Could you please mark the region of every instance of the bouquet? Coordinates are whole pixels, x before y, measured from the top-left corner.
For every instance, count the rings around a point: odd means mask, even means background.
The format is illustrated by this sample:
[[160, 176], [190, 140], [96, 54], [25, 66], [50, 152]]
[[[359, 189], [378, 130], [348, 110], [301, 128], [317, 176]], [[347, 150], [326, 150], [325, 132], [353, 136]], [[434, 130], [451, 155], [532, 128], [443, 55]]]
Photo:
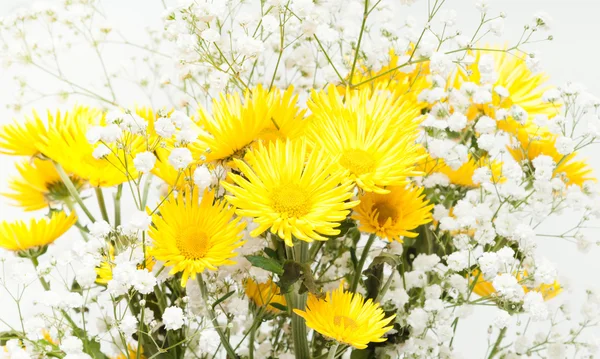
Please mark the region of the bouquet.
[[[492, 11], [487, 0], [476, 1], [481, 17], [477, 30], [465, 33], [445, 0], [428, 0], [422, 28], [409, 16], [403, 24], [397, 15], [415, 1], [209, 0], [163, 2], [162, 24], [146, 31], [149, 41], [134, 42], [112, 26], [100, 0], [67, 0], [63, 3], [18, 12], [0, 20], [0, 34], [6, 66], [52, 78], [54, 88], [42, 90], [23, 78], [10, 109], [18, 111], [43, 98], [66, 102], [19, 118], [0, 128], [0, 153], [15, 159], [15, 169], [2, 196], [21, 211], [37, 211], [31, 220], [0, 221], [0, 283], [2, 294], [0, 358], [128, 359], [179, 358], [330, 358], [448, 358], [593, 357], [599, 348], [591, 338], [600, 321], [600, 292], [589, 290], [580, 312], [553, 302], [570, 296], [556, 269], [537, 247], [548, 237], [562, 238], [586, 252], [592, 244], [593, 221], [600, 216], [600, 192], [590, 167], [579, 153], [600, 137], [599, 101], [576, 82], [554, 87], [541, 69], [534, 44], [552, 40], [549, 15], [536, 14], [515, 42], [490, 41], [503, 33], [505, 14]], [[463, 321], [479, 306], [493, 310], [486, 351], [476, 353], [455, 343]], [[80, 65], [103, 79], [99, 87], [71, 75], [63, 57], [73, 50], [90, 52], [97, 61]], [[116, 71], [110, 64], [129, 51], [137, 54]], [[541, 230], [546, 221], [561, 222], [562, 230], [550, 234]], [[122, 100], [134, 88], [141, 96], [134, 101]], [[131, 69], [144, 75], [130, 79]], [[565, 212], [577, 221], [566, 224]], [[107, 56], [111, 46], [120, 50]]]

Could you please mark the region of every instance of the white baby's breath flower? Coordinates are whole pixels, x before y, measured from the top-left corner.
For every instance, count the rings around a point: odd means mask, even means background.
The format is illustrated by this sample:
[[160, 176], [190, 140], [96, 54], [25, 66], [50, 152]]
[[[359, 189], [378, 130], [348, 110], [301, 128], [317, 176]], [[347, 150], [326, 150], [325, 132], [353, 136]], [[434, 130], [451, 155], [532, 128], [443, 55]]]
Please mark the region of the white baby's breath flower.
[[181, 170], [186, 168], [193, 160], [192, 155], [189, 149], [185, 148], [174, 148], [171, 152], [168, 158], [169, 163], [177, 170]]
[[142, 152], [137, 154], [133, 161], [134, 166], [136, 170], [142, 173], [148, 173], [154, 168], [156, 161], [156, 156], [151, 152], [145, 151], [147, 152]]

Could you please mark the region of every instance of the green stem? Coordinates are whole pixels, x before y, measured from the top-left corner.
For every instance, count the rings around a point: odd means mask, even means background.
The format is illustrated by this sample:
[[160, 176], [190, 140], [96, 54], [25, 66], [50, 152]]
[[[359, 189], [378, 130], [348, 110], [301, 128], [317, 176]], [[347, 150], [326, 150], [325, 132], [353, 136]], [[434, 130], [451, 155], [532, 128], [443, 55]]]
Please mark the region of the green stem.
[[231, 359], [236, 359], [238, 357], [228, 340], [218, 322], [213, 308], [208, 302], [208, 292], [204, 281], [201, 274], [197, 274], [197, 279], [200, 289], [202, 298], [214, 328], [217, 332], [220, 338], [222, 344]]
[[254, 359], [254, 351], [255, 333], [255, 328], [251, 328], [251, 330], [249, 336], [249, 349], [248, 358], [250, 359]]
[[96, 195], [99, 206], [103, 220], [107, 222], [108, 224], [109, 220], [108, 213], [106, 207], [106, 205], [103, 193], [101, 188], [96, 186], [95, 191]]
[[492, 359], [499, 351], [499, 347], [506, 333], [507, 329], [506, 327], [502, 329], [501, 330], [494, 345], [490, 354], [488, 357], [488, 359]]
[[[286, 300], [288, 304], [288, 309], [290, 312], [292, 324], [292, 334], [293, 336], [295, 359], [309, 359], [310, 355], [306, 323], [304, 319], [293, 312], [293, 309], [306, 310], [307, 293], [299, 294], [296, 285], [291, 292], [286, 294]], [[309, 261], [309, 256], [308, 243], [301, 240], [293, 249], [295, 252], [295, 258], [303, 264]]]
[[335, 359], [337, 352], [338, 346], [339, 348], [339, 344], [338, 342], [334, 342], [336, 343], [330, 348], [329, 353], [327, 357], [327, 359]]
[[70, 194], [76, 201], [87, 216], [92, 222], [96, 222], [94, 217], [85, 205], [83, 201], [79, 195], [78, 191], [69, 177], [59, 163], [53, 162], [56, 169], [62, 181], [65, 185]]
[[393, 281], [393, 279], [395, 272], [395, 268], [394, 270], [390, 275], [387, 280], [382, 289], [377, 296], [375, 300], [375, 302], [380, 302], [383, 298], [388, 290], [390, 286]]
[[354, 74], [357, 61], [359, 56], [360, 48], [363, 36], [364, 31], [366, 26], [366, 21], [368, 17], [369, 10], [368, 9], [368, 0], [364, 0], [364, 6], [363, 17], [360, 31], [359, 36], [357, 43], [356, 50], [351, 69], [349, 79], [349, 83], [352, 84]]
[[146, 178], [145, 185], [144, 183], [143, 196], [141, 202], [141, 210], [144, 210], [146, 206], [148, 198], [150, 187], [152, 180], [153, 176], [152, 174], [148, 174]]
[[114, 219], [115, 227], [118, 227], [121, 223], [121, 199], [123, 187], [123, 184], [121, 184], [117, 187], [117, 191], [114, 197]]
[[356, 269], [351, 288], [350, 287], [351, 292], [356, 292], [361, 278], [363, 268], [367, 257], [371, 247], [376, 237], [376, 234], [371, 234], [368, 239], [366, 244], [361, 255], [359, 262]]

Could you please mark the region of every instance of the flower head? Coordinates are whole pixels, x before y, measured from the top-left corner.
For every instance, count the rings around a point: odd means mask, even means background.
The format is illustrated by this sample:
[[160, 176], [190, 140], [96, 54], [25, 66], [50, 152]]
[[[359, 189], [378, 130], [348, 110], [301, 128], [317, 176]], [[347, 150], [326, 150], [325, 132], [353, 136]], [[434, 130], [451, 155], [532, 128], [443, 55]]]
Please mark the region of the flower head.
[[68, 230], [77, 220], [73, 212], [68, 215], [62, 212], [56, 212], [49, 218], [33, 219], [28, 223], [23, 221], [7, 222], [6, 221], [0, 222], [0, 247], [12, 251], [19, 252], [46, 246], [52, 243]]
[[266, 311], [273, 313], [277, 313], [281, 311], [272, 305], [272, 303], [286, 306], [286, 300], [284, 296], [279, 293], [279, 288], [272, 280], [262, 283], [255, 282], [252, 278], [248, 278], [245, 284], [245, 293], [258, 307], [266, 306]]
[[222, 265], [235, 264], [231, 259], [236, 256], [235, 249], [242, 245], [242, 231], [245, 224], [238, 218], [233, 220], [234, 210], [223, 201], [215, 201], [213, 192], [205, 191], [200, 201], [198, 191], [187, 191], [178, 195], [171, 197], [161, 205], [160, 212], [153, 215], [153, 225], [148, 232], [153, 241], [152, 253], [157, 260], [165, 261], [165, 266], [173, 267], [170, 274], [183, 272], [181, 283], [184, 287], [187, 280], [206, 269], [215, 270]]
[[423, 189], [411, 186], [407, 187], [390, 187], [390, 193], [385, 194], [367, 193], [359, 197], [360, 203], [355, 209], [355, 213], [352, 217], [359, 221], [360, 225], [359, 229], [364, 232], [377, 234], [379, 237], [402, 242], [401, 237], [405, 236], [411, 238], [416, 237], [417, 233], [412, 231], [419, 226], [427, 223], [432, 220], [432, 216], [431, 211], [434, 204], [430, 204], [423, 193]]
[[342, 283], [338, 289], [328, 293], [325, 298], [320, 299], [314, 295], [309, 295], [305, 312], [294, 308], [294, 313], [304, 318], [307, 326], [327, 337], [331, 338], [341, 343], [347, 344], [359, 349], [365, 349], [370, 342], [382, 342], [388, 339], [382, 336], [394, 326], [389, 325], [395, 315], [386, 318], [384, 312], [379, 305], [370, 299], [366, 301], [359, 293], [344, 292]]
[[388, 193], [386, 186], [395, 186], [405, 184], [408, 176], [419, 174], [413, 167], [422, 156], [419, 151], [420, 146], [415, 143], [418, 133], [418, 111], [408, 103], [398, 101], [388, 94], [376, 92], [372, 94], [369, 89], [347, 92], [344, 102], [335, 88], [330, 86], [327, 93], [321, 91], [313, 93], [309, 106], [313, 113], [308, 136], [315, 148], [321, 150], [327, 155], [325, 161], [332, 164], [332, 171], [340, 174], [352, 180], [365, 191], [380, 193]]
[[[2, 195], [13, 200], [14, 205], [22, 208], [27, 211], [32, 211], [48, 207], [49, 205], [67, 198], [69, 194], [52, 162], [36, 158], [19, 163], [16, 166], [20, 176], [11, 179], [8, 186], [11, 191]], [[78, 188], [82, 186], [82, 181], [72, 176], [71, 178], [72, 183]]]
[[224, 187], [232, 194], [225, 197], [238, 208], [238, 215], [253, 217], [258, 227], [251, 232], [251, 236], [257, 236], [270, 228], [271, 232], [284, 239], [287, 245], [293, 246], [292, 236], [304, 241], [327, 240], [326, 236], [337, 235], [340, 231], [336, 228], [358, 202], [348, 200], [352, 197], [352, 184], [337, 174], [329, 175], [327, 169], [328, 164], [322, 151], [309, 151], [306, 141], [273, 141], [267, 145], [259, 144], [256, 149], [247, 154], [245, 161], [234, 160], [243, 175], [229, 174], [235, 184], [223, 183]]

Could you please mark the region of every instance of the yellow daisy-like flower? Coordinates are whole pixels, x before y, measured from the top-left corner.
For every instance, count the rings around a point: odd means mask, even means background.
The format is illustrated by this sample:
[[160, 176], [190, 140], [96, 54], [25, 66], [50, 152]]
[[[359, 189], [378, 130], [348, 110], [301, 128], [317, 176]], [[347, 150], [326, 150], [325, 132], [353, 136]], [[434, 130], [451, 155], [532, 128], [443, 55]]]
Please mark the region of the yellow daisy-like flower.
[[194, 277], [206, 269], [215, 270], [220, 266], [234, 264], [231, 258], [236, 256], [234, 250], [244, 243], [241, 239], [245, 222], [240, 222], [240, 218], [233, 219], [235, 209], [229, 206], [223, 201], [215, 201], [214, 192], [205, 191], [200, 202], [198, 190], [181, 193], [177, 196], [172, 196], [161, 205], [160, 212], [153, 215], [153, 225], [148, 232], [154, 243], [151, 253], [157, 260], [165, 261], [165, 266], [173, 267], [170, 274], [182, 272], [181, 286], [185, 286], [190, 277]]
[[[13, 200], [13, 204], [22, 208], [26, 211], [33, 211], [48, 207], [49, 205], [69, 197], [69, 193], [62, 181], [51, 161], [45, 161], [37, 158], [17, 164], [16, 167], [21, 177], [12, 178], [7, 185], [12, 192], [2, 193], [2, 195]], [[79, 189], [82, 185], [81, 181], [74, 177], [70, 177], [73, 184]]]
[[301, 241], [327, 240], [327, 236], [337, 235], [341, 232], [336, 228], [358, 202], [349, 200], [352, 196], [352, 183], [342, 178], [339, 174], [329, 175], [327, 169], [329, 164], [321, 151], [313, 151], [309, 154], [307, 143], [303, 140], [272, 142], [267, 145], [259, 144], [257, 148], [247, 154], [245, 161], [234, 160], [244, 177], [230, 173], [230, 177], [236, 185], [223, 182], [223, 186], [232, 194], [225, 197], [238, 208], [237, 213], [242, 216], [253, 217], [258, 227], [251, 232], [251, 236], [258, 236], [269, 228], [289, 245], [293, 246], [292, 235]]
[[0, 247], [12, 251], [18, 252], [45, 246], [51, 244], [68, 230], [77, 220], [73, 212], [69, 215], [62, 211], [54, 213], [50, 218], [33, 219], [28, 223], [23, 221], [7, 222], [6, 221], [0, 222]]
[[[373, 71], [365, 67], [360, 70], [355, 72], [351, 82], [356, 88], [383, 89], [390, 91], [397, 97], [402, 97], [406, 101], [417, 102], [417, 98], [421, 91], [429, 87], [430, 83], [427, 75], [430, 74], [428, 61], [410, 66], [403, 66], [406, 60], [396, 55], [395, 51], [391, 49], [390, 54], [389, 62], [377, 71]], [[345, 93], [345, 88], [339, 85], [338, 89], [341, 93]]]
[[[113, 279], [113, 272], [115, 255], [115, 251], [114, 246], [110, 245], [108, 252], [108, 256], [103, 254], [104, 259], [103, 260], [98, 267], [95, 268], [96, 274], [97, 274], [96, 283], [104, 285], [107, 285], [109, 281]], [[145, 263], [145, 268], [151, 272], [156, 262], [149, 252], [147, 253]], [[144, 265], [138, 264], [137, 269], [144, 269]]]
[[419, 226], [428, 223], [432, 220], [432, 216], [431, 211], [433, 207], [425, 197], [423, 193], [423, 188], [410, 186], [408, 187], [390, 187], [390, 193], [384, 194], [370, 193], [368, 192], [359, 197], [360, 203], [354, 210], [355, 214], [351, 217], [360, 222], [359, 231], [376, 234], [381, 238], [385, 238], [402, 242], [401, 237], [415, 238], [418, 234], [412, 231]]
[[[95, 159], [92, 154], [95, 146], [90, 144], [86, 138], [87, 129], [93, 125], [100, 125], [103, 121], [103, 114], [97, 110], [78, 106], [60, 118], [61, 126], [55, 126], [48, 129], [48, 133], [43, 137], [39, 146], [40, 151], [46, 156], [60, 164], [67, 173], [88, 181], [93, 187], [108, 187], [120, 184], [138, 176], [138, 172], [133, 169], [133, 158], [136, 152], [146, 150], [140, 147], [146, 143], [140, 138], [133, 138], [131, 145], [133, 151], [125, 159], [122, 151], [118, 152], [116, 145], [112, 146], [112, 151], [105, 159]], [[128, 171], [129, 176], [125, 175]], [[119, 154], [118, 158], [115, 153]]]
[[17, 122], [3, 126], [0, 130], [0, 153], [9, 155], [24, 156], [33, 156], [39, 153], [38, 143], [43, 136], [47, 133], [48, 129], [57, 126], [57, 117], [52, 116], [48, 111], [48, 123], [46, 124], [39, 116], [37, 112], [33, 111], [33, 118], [26, 117], [24, 122]]
[[556, 136], [550, 134], [537, 136], [529, 134], [528, 131], [520, 130], [517, 135], [518, 146], [514, 148], [510, 147], [508, 148], [514, 159], [519, 162], [524, 161], [532, 161], [540, 155], [545, 155], [551, 157], [555, 163], [554, 176], [562, 178], [566, 184], [574, 184], [581, 187], [586, 181], [595, 181], [596, 179], [592, 174], [594, 170], [584, 161], [576, 160], [576, 152], [565, 156], [557, 152], [555, 145]]
[[306, 320], [306, 325], [323, 335], [338, 342], [353, 346], [358, 349], [365, 349], [370, 342], [383, 342], [388, 339], [382, 336], [394, 327], [389, 323], [395, 318], [395, 314], [386, 318], [384, 312], [378, 304], [369, 299], [366, 301], [359, 293], [344, 292], [342, 283], [338, 289], [327, 293], [326, 298], [320, 299], [311, 293], [308, 298], [306, 310], [293, 309], [295, 313]]
[[283, 306], [287, 305], [285, 297], [281, 294], [278, 286], [270, 279], [264, 283], [258, 283], [249, 277], [245, 284], [245, 293], [251, 301], [260, 307], [266, 306], [267, 311], [274, 314], [281, 312], [280, 310], [271, 305], [271, 303], [279, 304]]
[[421, 174], [415, 170], [415, 165], [422, 156], [419, 145], [415, 143], [418, 133], [418, 109], [406, 101], [401, 103], [388, 94], [378, 92], [372, 94], [369, 89], [347, 92], [344, 102], [335, 87], [329, 86], [327, 95], [324, 91], [314, 92], [309, 106], [313, 113], [308, 136], [315, 148], [327, 154], [325, 161], [332, 166], [332, 171], [351, 179], [361, 188], [366, 191], [380, 193], [387, 193], [386, 186], [396, 186], [406, 184], [406, 177]]
[[[473, 105], [467, 113], [467, 117], [472, 120], [482, 113], [496, 119], [495, 112], [499, 109], [508, 109], [513, 105], [518, 105], [528, 113], [529, 120], [527, 126], [535, 126], [531, 123], [536, 115], [546, 115], [551, 118], [557, 114], [556, 105], [542, 101], [543, 93], [552, 87], [547, 85], [548, 77], [545, 73], [535, 73], [530, 70], [524, 59], [518, 56], [499, 51], [473, 51], [475, 61], [463, 71], [459, 71], [455, 79], [454, 87], [459, 88], [465, 82], [479, 83], [481, 79], [479, 68], [482, 56], [492, 56], [497, 76], [496, 82], [491, 87], [501, 86], [507, 89], [509, 93], [509, 97], [500, 97], [494, 90], [492, 104]], [[510, 132], [513, 120], [498, 121], [498, 128]]]
[[478, 168], [485, 167], [490, 169], [492, 175], [491, 179], [493, 183], [502, 183], [505, 179], [502, 175], [502, 163], [495, 161], [490, 161], [490, 159], [486, 157], [481, 157], [478, 161], [470, 153], [469, 156], [468, 161], [456, 170], [446, 164], [442, 158], [434, 159], [429, 156], [421, 160], [418, 165], [418, 168], [427, 175], [430, 175], [434, 173], [441, 173], [445, 175], [451, 183], [455, 185], [473, 188], [479, 187], [479, 184], [475, 184], [472, 178], [475, 172]]
[[[561, 285], [556, 281], [552, 284], [542, 284], [532, 289], [524, 285], [522, 287], [525, 293], [527, 293], [532, 290], [541, 293], [545, 301], [552, 299], [561, 293], [562, 289]], [[478, 295], [482, 297], [488, 297], [497, 292], [496, 290], [491, 282], [484, 280], [482, 276], [479, 276], [475, 285], [473, 288], [473, 292]], [[527, 278], [527, 272], [517, 275], [517, 279], [521, 281], [525, 278]], [[472, 274], [474, 278], [477, 275], [478, 271], [476, 271]]]
[[297, 104], [297, 96], [293, 95], [293, 87], [282, 93], [279, 89], [268, 90], [259, 85], [250, 91], [246, 91], [243, 100], [238, 93], [223, 95], [213, 103], [211, 116], [205, 109], [200, 109], [198, 124], [204, 132], [200, 134], [198, 142], [192, 146], [195, 152], [205, 153], [206, 161], [217, 161], [226, 160], [232, 157], [242, 157], [246, 149], [256, 141], [260, 140], [271, 141], [278, 139], [296, 138], [300, 136], [306, 123], [303, 119], [305, 110], [300, 110]]

